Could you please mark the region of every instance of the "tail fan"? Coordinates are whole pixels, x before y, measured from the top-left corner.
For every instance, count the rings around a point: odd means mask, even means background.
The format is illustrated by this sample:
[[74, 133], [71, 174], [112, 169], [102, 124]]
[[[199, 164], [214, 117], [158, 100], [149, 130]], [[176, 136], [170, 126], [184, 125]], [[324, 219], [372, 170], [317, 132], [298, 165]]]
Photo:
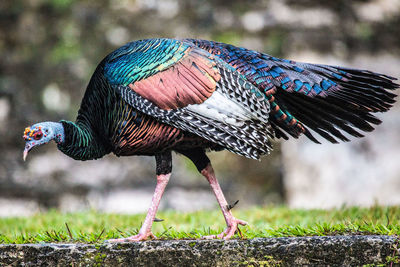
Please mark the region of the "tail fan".
[[[368, 71], [302, 63], [296, 63], [303, 68], [302, 75], [292, 75], [294, 83], [279, 87], [275, 94], [275, 100], [280, 107], [289, 112], [302, 124], [306, 127], [303, 133], [315, 142], [318, 142], [307, 129], [308, 128], [319, 134], [324, 138], [333, 143], [349, 140], [342, 132], [343, 131], [350, 135], [357, 137], [364, 136], [358, 130], [369, 132], [375, 128], [370, 124], [379, 124], [382, 122], [371, 113], [384, 112], [390, 109], [395, 101], [395, 94], [389, 91], [399, 87], [400, 86], [392, 81], [396, 78]], [[310, 85], [304, 84], [311, 81], [309, 77], [304, 83], [301, 79], [303, 75], [307, 75], [320, 82]], [[278, 124], [275, 129], [279, 127], [290, 134], [290, 129], [286, 125]]]
[[275, 137], [288, 139], [288, 135], [296, 138], [303, 134], [313, 141], [319, 143], [309, 130], [309, 128], [331, 142], [349, 141], [343, 132], [358, 137], [364, 136], [358, 130], [368, 132], [374, 129], [371, 124], [378, 124], [382, 122], [371, 113], [384, 112], [390, 109], [395, 101], [395, 94], [391, 92], [400, 86], [394, 82], [395, 78], [369, 71], [324, 65], [302, 63], [289, 60], [276, 58], [266, 54], [222, 43], [203, 40], [187, 39], [187, 41], [221, 58], [236, 69], [263, 92], [270, 103], [271, 109], [269, 121], [275, 131]]

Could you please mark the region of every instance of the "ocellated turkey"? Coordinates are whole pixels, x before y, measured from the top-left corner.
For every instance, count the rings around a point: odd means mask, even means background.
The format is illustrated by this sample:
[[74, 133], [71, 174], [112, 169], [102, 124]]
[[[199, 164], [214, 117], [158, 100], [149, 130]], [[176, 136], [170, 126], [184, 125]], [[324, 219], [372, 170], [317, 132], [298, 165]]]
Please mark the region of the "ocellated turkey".
[[67, 121], [37, 123], [25, 129], [24, 136], [26, 142], [23, 159], [33, 147], [55, 140], [59, 149], [68, 156], [78, 160], [98, 159], [111, 152], [119, 156], [145, 155], [155, 156], [157, 183], [151, 206], [138, 235], [123, 239], [116, 239], [111, 241], [138, 241], [153, 237], [151, 229], [162, 195], [171, 175], [172, 167], [171, 151], [175, 151], [189, 158], [211, 185], [227, 223], [227, 229], [216, 237], [228, 239], [237, 231], [237, 227], [247, 223], [234, 217], [218, 183], [206, 151], [211, 150], [217, 151], [225, 149], [248, 158], [258, 159], [271, 151], [271, 139], [305, 136], [318, 143], [313, 134], [317, 134], [333, 143], [349, 140], [347, 136], [363, 137], [362, 133], [374, 130], [372, 125], [381, 123], [372, 113], [388, 111], [395, 101], [393, 90], [399, 87], [392, 77], [364, 70], [324, 65], [303, 63], [277, 58], [266, 54], [219, 42], [191, 39], [149, 39], [128, 43], [106, 56], [97, 67], [89, 83], [75, 122]]

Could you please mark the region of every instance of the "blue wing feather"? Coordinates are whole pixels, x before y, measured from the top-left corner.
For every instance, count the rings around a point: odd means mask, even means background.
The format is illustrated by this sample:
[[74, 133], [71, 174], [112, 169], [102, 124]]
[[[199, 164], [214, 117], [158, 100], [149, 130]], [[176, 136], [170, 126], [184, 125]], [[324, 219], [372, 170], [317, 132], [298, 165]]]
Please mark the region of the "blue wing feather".
[[279, 137], [288, 138], [281, 130], [295, 137], [303, 133], [313, 140], [317, 142], [305, 126], [309, 127], [331, 142], [337, 142], [331, 134], [342, 140], [349, 140], [335, 128], [341, 129], [352, 135], [361, 136], [353, 127], [366, 131], [372, 131], [372, 127], [369, 123], [378, 124], [379, 120], [369, 113], [387, 111], [395, 101], [395, 95], [389, 91], [399, 87], [392, 77], [363, 70], [324, 65], [304, 63], [273, 57], [266, 54], [227, 44], [203, 40], [188, 39], [188, 41], [216, 55], [229, 64], [245, 76], [247, 80], [257, 86], [265, 95], [270, 102], [271, 108], [271, 122]]

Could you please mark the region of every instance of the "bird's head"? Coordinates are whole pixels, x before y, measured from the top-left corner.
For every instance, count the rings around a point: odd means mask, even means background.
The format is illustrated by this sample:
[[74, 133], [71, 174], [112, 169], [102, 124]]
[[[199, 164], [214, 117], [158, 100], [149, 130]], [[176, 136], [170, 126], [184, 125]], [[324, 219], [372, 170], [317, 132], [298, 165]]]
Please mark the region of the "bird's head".
[[25, 129], [23, 137], [26, 142], [25, 147], [23, 155], [24, 162], [27, 156], [29, 151], [34, 147], [44, 144], [48, 143], [49, 141], [54, 140], [58, 143], [62, 143], [64, 140], [64, 130], [62, 124], [57, 122], [41, 122], [26, 128]]

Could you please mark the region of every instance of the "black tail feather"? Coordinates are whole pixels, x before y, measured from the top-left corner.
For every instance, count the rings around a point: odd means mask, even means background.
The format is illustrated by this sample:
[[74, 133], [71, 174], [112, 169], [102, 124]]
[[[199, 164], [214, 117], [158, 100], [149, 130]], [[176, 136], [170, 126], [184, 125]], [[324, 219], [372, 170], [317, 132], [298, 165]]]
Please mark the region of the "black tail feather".
[[[333, 143], [337, 143], [338, 140], [345, 141], [350, 141], [341, 131], [343, 131], [355, 137], [361, 137], [364, 135], [357, 130], [369, 132], [375, 129], [371, 124], [377, 125], [382, 122], [371, 113], [389, 111], [395, 101], [396, 94], [389, 91], [400, 87], [392, 81], [397, 80], [392, 77], [367, 71], [341, 68], [336, 69], [346, 71], [344, 78], [340, 79], [332, 79], [337, 85], [336, 89], [328, 92], [324, 95], [317, 95], [309, 96], [303, 93], [291, 91], [287, 91], [280, 88], [275, 94], [276, 102], [280, 107], [294, 116], [305, 128], [303, 133], [314, 142], [319, 143], [317, 139], [309, 132], [307, 128], [312, 130], [324, 138]], [[290, 128], [278, 123], [272, 126], [276, 129], [280, 127], [289, 134], [296, 137], [290, 130]], [[324, 72], [316, 73], [324, 76]], [[279, 131], [280, 135], [287, 137]]]

